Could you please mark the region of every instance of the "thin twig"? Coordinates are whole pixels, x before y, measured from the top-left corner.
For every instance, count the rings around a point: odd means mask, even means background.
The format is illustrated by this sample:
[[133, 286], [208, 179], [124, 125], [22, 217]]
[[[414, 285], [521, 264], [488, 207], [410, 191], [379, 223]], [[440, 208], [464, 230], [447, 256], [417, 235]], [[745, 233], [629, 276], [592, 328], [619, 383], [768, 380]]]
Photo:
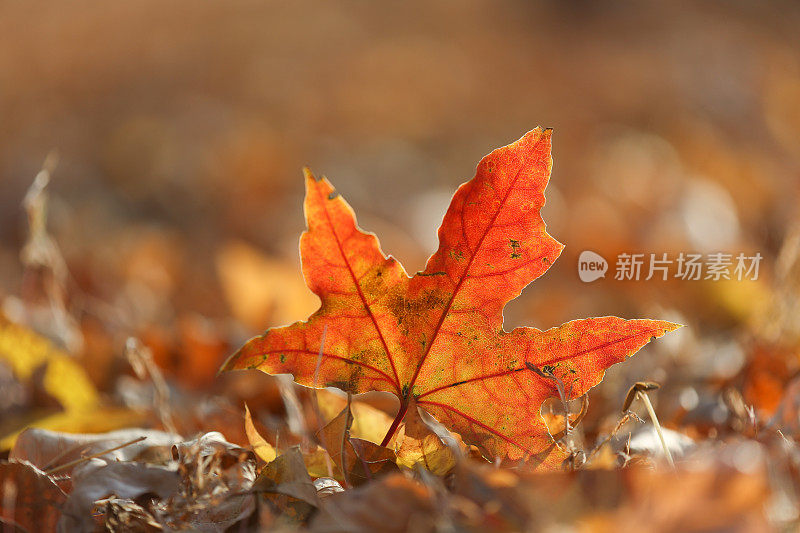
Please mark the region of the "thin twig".
[[351, 485], [348, 478], [348, 469], [346, 453], [346, 444], [349, 440], [349, 428], [352, 423], [351, 400], [351, 395], [348, 391], [347, 397], [345, 427], [342, 436], [340, 448], [340, 459], [341, 467], [345, 488], [349, 488]]
[[51, 475], [62, 470], [69, 468], [76, 465], [104, 455], [142, 441], [146, 439], [146, 436], [142, 436], [112, 448], [87, 456], [82, 457], [59, 466], [45, 471], [46, 475]]
[[157, 414], [167, 432], [175, 434], [177, 431], [172, 414], [172, 410], [170, 402], [170, 392], [169, 387], [159, 368], [154, 362], [151, 350], [135, 337], [129, 337], [126, 342], [126, 356], [137, 377], [143, 380], [148, 378], [152, 381]]
[[[319, 434], [322, 430], [324, 426], [321, 411], [319, 407], [317, 387], [326, 338], [327, 332], [327, 325], [324, 325], [320, 346], [313, 379], [311, 393], [312, 401], [312, 405], [317, 421], [317, 433]], [[326, 454], [325, 460], [328, 473], [328, 477], [333, 478], [333, 470], [330, 456]]]
[[613, 429], [590, 453], [586, 459], [587, 464], [601, 448], [613, 439], [621, 429], [624, 424], [628, 422], [631, 418], [635, 418], [638, 422], [643, 422], [635, 413], [628, 411], [622, 416]]
[[67, 295], [68, 282], [72, 281], [66, 262], [56, 241], [47, 231], [47, 221], [49, 197], [47, 187], [58, 162], [58, 153], [52, 150], [47, 156], [40, 172], [36, 175], [23, 200], [23, 204], [28, 220], [28, 236], [19, 256], [24, 267], [23, 280], [23, 299], [26, 292], [25, 287], [30, 285], [30, 280], [38, 278], [42, 280], [42, 286], [52, 313], [57, 335], [70, 352], [79, 352], [83, 345], [83, 336], [75, 318], [70, 313]]
[[317, 387], [319, 376], [326, 338], [327, 330], [327, 325], [325, 325], [322, 334], [320, 347], [316, 364], [313, 378], [311, 394], [313, 401], [313, 406], [318, 424], [318, 431], [321, 430], [324, 424], [318, 402]]

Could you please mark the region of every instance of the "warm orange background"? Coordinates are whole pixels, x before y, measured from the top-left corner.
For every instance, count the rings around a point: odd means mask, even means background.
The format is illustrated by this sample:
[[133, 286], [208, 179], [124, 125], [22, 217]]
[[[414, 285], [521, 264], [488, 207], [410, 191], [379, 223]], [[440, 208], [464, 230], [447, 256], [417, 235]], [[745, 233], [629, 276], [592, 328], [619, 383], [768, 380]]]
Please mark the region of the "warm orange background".
[[[379, 234], [384, 249], [415, 272], [435, 247], [435, 231], [455, 186], [471, 177], [479, 157], [537, 125], [554, 127], [554, 170], [544, 214], [551, 234], [567, 246], [560, 260], [507, 311], [508, 324], [549, 327], [577, 317], [611, 314], [675, 320], [690, 325], [675, 341], [666, 340], [624, 370], [631, 378], [732, 380], [757, 353], [781, 353], [777, 365], [791, 375], [800, 330], [797, 293], [798, 187], [800, 179], [800, 7], [784, 1], [765, 11], [758, 3], [659, 2], [601, 7], [593, 2], [359, 2], [195, 1], [53, 2], [11, 0], [0, 4], [0, 294], [7, 309], [37, 298], [35, 283], [26, 281], [18, 255], [27, 235], [22, 197], [51, 149], [61, 156], [50, 185], [49, 227], [72, 273], [66, 301], [80, 319], [86, 353], [111, 350], [93, 331], [99, 301], [112, 305], [121, 317], [117, 336], [136, 333], [159, 352], [209, 359], [197, 378], [214, 379], [209, 372], [233, 346], [267, 326], [303, 318], [315, 302], [303, 291], [296, 244], [302, 227], [302, 165], [328, 176], [357, 211], [361, 226]], [[588, 248], [612, 260], [619, 252], [758, 251], [764, 256], [759, 283], [615, 282], [613, 276], [586, 286], [576, 276], [577, 255]]]

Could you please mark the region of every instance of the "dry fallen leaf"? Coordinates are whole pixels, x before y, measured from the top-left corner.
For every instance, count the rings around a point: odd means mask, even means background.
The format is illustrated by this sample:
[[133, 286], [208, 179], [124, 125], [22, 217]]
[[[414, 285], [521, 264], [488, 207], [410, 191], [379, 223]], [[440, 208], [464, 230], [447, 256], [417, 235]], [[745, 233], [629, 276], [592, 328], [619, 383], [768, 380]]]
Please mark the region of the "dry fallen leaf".
[[403, 426], [398, 434], [396, 441], [400, 443], [397, 449], [398, 463], [411, 468], [418, 463], [434, 474], [443, 475], [452, 470], [456, 464], [463, 450], [459, 450], [459, 443], [455, 442], [448, 446], [436, 432], [423, 420], [420, 412], [415, 406], [408, 409], [403, 421]]
[[[10, 458], [28, 461], [45, 471], [57, 468], [61, 474], [69, 475], [87, 468], [93, 468], [100, 464], [118, 461], [132, 461], [147, 453], [152, 457], [156, 452], [163, 457], [171, 456], [171, 447], [182, 440], [179, 436], [159, 431], [140, 429], [127, 429], [99, 434], [83, 434], [63, 433], [37, 428], [30, 428], [21, 433], [10, 453]], [[79, 459], [94, 456], [101, 452], [105, 452], [90, 461], [74, 462]], [[108, 451], [124, 444], [128, 445], [112, 451]], [[74, 463], [68, 469], [62, 467]]]
[[11, 460], [13, 461], [0, 463], [0, 524], [18, 526], [25, 531], [54, 531], [61, 514], [61, 507], [66, 500], [66, 496], [58, 486], [41, 470], [27, 461]]
[[[351, 402], [350, 407], [353, 417], [350, 433], [352, 437], [367, 440], [377, 444], [381, 442], [392, 422], [392, 417], [381, 410], [363, 401], [353, 398]], [[319, 409], [325, 421], [330, 421], [342, 411], [347, 403], [346, 396], [329, 390], [321, 389], [316, 392]]]
[[344, 410], [319, 431], [318, 437], [341, 475], [342, 480], [349, 486], [356, 486], [370, 481], [375, 477], [397, 470], [396, 462], [397, 458], [393, 451], [366, 440], [351, 437], [350, 431], [353, 421], [353, 417], [349, 401]]
[[253, 492], [261, 494], [262, 499], [267, 503], [272, 510], [280, 514], [283, 520], [293, 524], [297, 524], [306, 521], [320, 504], [320, 500], [316, 488], [309, 475], [301, 453], [297, 447], [293, 447], [280, 455], [263, 469], [255, 481], [252, 487]]

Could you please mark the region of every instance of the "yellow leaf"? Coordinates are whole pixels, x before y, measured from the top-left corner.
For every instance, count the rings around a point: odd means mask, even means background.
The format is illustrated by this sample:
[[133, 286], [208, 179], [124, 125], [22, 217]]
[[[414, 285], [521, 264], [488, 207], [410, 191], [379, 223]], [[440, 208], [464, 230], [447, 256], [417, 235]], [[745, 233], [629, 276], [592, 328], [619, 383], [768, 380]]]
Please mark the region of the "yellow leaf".
[[20, 424], [2, 428], [9, 433], [0, 436], [0, 451], [10, 449], [19, 433], [26, 427], [35, 427], [57, 431], [80, 432], [103, 432], [142, 422], [144, 414], [121, 408], [104, 407], [101, 403], [100, 395], [81, 366], [65, 352], [59, 349], [48, 340], [22, 326], [12, 323], [0, 315], [0, 361], [8, 365], [18, 380], [24, 382], [31, 379], [37, 369], [44, 366], [43, 385], [48, 394], [58, 401], [64, 411], [24, 420]]
[[88, 409], [99, 404], [99, 394], [80, 365], [65, 352], [57, 348], [48, 340], [25, 328], [0, 317], [0, 361], [7, 363], [20, 381], [29, 380], [37, 368], [46, 365], [43, 382], [46, 391], [58, 401], [65, 410]]
[[250, 245], [243, 242], [231, 242], [218, 251], [216, 261], [219, 278], [227, 301], [234, 316], [248, 326], [260, 329], [264, 323], [291, 323], [313, 312], [319, 304], [319, 300], [305, 286], [301, 277], [293, 266], [277, 259], [269, 257]]
[[269, 463], [277, 457], [276, 449], [264, 439], [258, 432], [252, 420], [251, 414], [246, 404], [245, 405], [245, 432], [249, 442], [257, 456], [266, 462]]

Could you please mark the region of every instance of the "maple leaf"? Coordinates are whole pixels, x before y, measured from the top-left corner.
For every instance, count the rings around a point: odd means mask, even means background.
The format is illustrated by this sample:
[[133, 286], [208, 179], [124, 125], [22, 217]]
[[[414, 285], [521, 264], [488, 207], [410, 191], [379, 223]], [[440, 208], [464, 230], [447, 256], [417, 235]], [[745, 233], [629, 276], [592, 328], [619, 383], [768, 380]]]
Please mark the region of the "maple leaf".
[[317, 179], [306, 169], [305, 215], [308, 227], [300, 241], [303, 273], [308, 287], [321, 298], [321, 307], [307, 321], [271, 330], [249, 341], [223, 365], [223, 370], [254, 368], [270, 374], [291, 373], [298, 384], [315, 387], [335, 386], [349, 392], [388, 391], [400, 397], [401, 408], [382, 444], [387, 444], [409, 409], [423, 408], [466, 441], [479, 447], [486, 456], [512, 460], [536, 458], [546, 466], [556, 465], [560, 456], [540, 414], [541, 404], [561, 387], [568, 398], [577, 398], [601, 381], [605, 369], [631, 355], [648, 342], [680, 326], [669, 322], [608, 317], [576, 320], [546, 331], [525, 327], [503, 331], [503, 307], [551, 266], [564, 247], [547, 233], [540, 213], [551, 168], [551, 130], [536, 128], [514, 143], [495, 150], [481, 160], [474, 178], [457, 189], [439, 231], [439, 248], [428, 260], [425, 270], [410, 278], [397, 260], [382, 253], [376, 236], [359, 229], [352, 209], [325, 178]]

